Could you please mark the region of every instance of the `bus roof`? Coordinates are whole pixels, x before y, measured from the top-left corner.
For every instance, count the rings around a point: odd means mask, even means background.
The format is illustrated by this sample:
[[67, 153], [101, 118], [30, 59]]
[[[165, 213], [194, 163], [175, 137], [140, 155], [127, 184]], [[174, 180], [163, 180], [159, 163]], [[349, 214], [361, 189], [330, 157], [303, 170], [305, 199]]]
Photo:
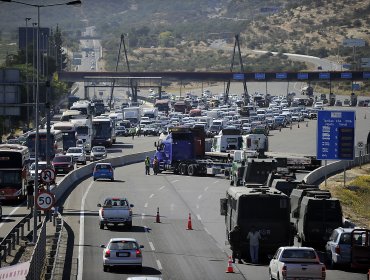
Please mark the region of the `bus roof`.
[[28, 152], [28, 150], [29, 150], [27, 146], [25, 146], [18, 144], [0, 144], [0, 151], [8, 151], [24, 152]]
[[[58, 130], [51, 129], [50, 131], [50, 135], [51, 134], [55, 135], [54, 134], [62, 133], [62, 131]], [[47, 134], [47, 130], [45, 129], [40, 129], [39, 132], [39, 134], [45, 135]], [[33, 131], [29, 132], [28, 136], [35, 135], [36, 133], [36, 131]]]
[[67, 110], [63, 112], [62, 115], [63, 116], [68, 116], [81, 115], [81, 111], [75, 110]]
[[75, 124], [71, 122], [65, 121], [61, 121], [63, 122], [58, 122], [54, 124], [53, 125], [54, 130], [69, 131], [74, 130], [75, 128]]

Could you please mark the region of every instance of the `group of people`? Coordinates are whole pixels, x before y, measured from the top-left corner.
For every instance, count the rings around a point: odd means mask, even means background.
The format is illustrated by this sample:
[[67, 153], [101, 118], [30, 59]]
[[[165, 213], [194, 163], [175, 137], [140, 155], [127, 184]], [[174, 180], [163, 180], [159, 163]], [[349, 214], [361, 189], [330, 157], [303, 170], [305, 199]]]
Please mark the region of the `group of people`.
[[[241, 264], [242, 262], [241, 257], [241, 249], [244, 238], [243, 237], [241, 229], [239, 225], [236, 225], [229, 235], [229, 240], [232, 252], [232, 259], [233, 263], [235, 263], [235, 259], [238, 259], [238, 263]], [[252, 230], [247, 234], [246, 239], [249, 240], [250, 252], [250, 257], [251, 261], [254, 265], [258, 263], [259, 241], [262, 239], [260, 234], [259, 231], [258, 232], [254, 226], [250, 229]]]
[[[157, 175], [159, 172], [159, 162], [157, 156], [155, 156], [152, 163], [154, 175]], [[150, 169], [151, 165], [150, 158], [147, 156], [145, 159], [144, 164], [145, 162], [145, 173], [146, 175], [150, 175]]]

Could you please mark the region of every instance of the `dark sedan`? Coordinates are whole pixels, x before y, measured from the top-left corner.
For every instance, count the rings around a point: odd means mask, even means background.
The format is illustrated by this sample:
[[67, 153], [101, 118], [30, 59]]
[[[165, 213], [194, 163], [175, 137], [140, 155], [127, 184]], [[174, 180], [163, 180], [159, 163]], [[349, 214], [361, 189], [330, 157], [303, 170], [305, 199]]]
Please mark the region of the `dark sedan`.
[[52, 162], [56, 175], [61, 173], [66, 174], [74, 170], [74, 163], [73, 158], [72, 156], [62, 155], [56, 155], [53, 160]]

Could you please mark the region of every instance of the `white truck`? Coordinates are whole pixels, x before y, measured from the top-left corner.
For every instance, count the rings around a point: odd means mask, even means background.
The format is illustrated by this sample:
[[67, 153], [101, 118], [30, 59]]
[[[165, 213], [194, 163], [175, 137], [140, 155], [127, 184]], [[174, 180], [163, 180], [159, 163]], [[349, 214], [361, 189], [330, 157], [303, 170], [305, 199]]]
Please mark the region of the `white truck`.
[[134, 124], [138, 124], [140, 122], [141, 116], [141, 108], [139, 107], [125, 107], [127, 108], [123, 108], [123, 118], [124, 120], [128, 120], [132, 123]]
[[[92, 125], [92, 120], [89, 118], [82, 117], [84, 118], [73, 118], [69, 121], [75, 125], [76, 133], [76, 139], [79, 143], [80, 141], [78, 140], [82, 140], [82, 146], [86, 152], [90, 152], [92, 145], [92, 136], [93, 132]], [[77, 142], [76, 145], [77, 147]]]
[[158, 116], [158, 108], [144, 108], [143, 111], [142, 115], [143, 117], [147, 117], [151, 119], [156, 119]]
[[309, 247], [295, 247], [280, 247], [276, 253], [273, 257], [270, 262], [269, 269], [269, 279], [304, 279], [321, 280], [325, 280], [326, 276], [326, 269], [324, 264], [320, 262], [320, 260], [316, 252], [313, 248]]
[[107, 197], [104, 201], [103, 205], [97, 203], [97, 207], [100, 207], [99, 212], [99, 223], [100, 229], [104, 229], [104, 227], [111, 225], [116, 226], [120, 224], [123, 224], [130, 228], [132, 227], [132, 209], [134, 206], [133, 204], [129, 204], [128, 200], [126, 198], [114, 197]]

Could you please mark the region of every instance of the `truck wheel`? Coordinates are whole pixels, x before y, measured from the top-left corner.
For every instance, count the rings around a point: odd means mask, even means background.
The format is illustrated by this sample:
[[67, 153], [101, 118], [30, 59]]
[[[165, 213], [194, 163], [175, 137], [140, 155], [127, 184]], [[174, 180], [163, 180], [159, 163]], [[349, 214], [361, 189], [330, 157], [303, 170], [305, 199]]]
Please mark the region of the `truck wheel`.
[[100, 222], [100, 229], [104, 229], [104, 223], [102, 222]]
[[187, 165], [186, 164], [182, 164], [180, 168], [180, 171], [181, 175], [187, 175]]
[[194, 176], [196, 172], [195, 171], [195, 165], [192, 165], [192, 164], [188, 166], [187, 171], [189, 176]]

